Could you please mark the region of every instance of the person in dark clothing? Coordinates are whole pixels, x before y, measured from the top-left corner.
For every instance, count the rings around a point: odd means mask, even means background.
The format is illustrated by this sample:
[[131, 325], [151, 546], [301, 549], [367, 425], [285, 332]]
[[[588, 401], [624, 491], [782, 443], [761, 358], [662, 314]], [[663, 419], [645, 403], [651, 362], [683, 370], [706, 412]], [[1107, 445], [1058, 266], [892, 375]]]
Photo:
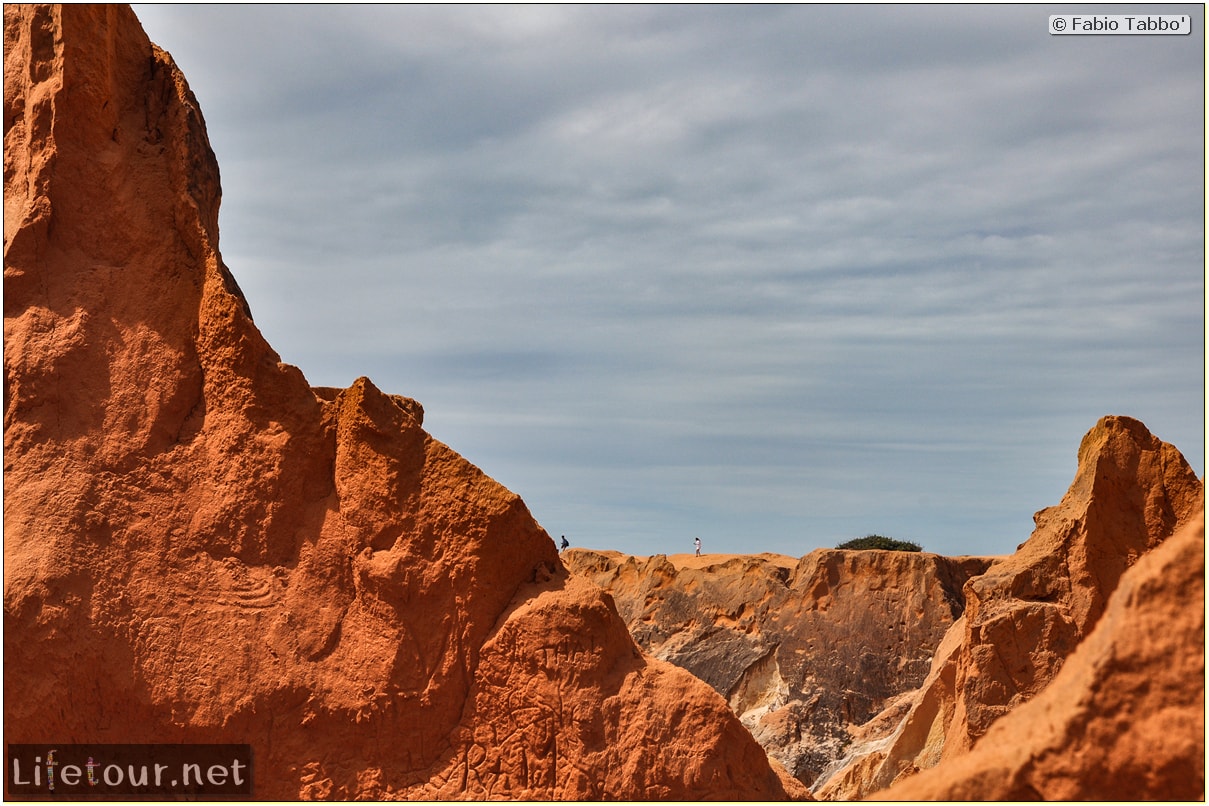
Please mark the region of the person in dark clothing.
[[569, 543], [564, 534], [561, 538], [560, 547], [560, 551], [564, 550], [569, 547]]

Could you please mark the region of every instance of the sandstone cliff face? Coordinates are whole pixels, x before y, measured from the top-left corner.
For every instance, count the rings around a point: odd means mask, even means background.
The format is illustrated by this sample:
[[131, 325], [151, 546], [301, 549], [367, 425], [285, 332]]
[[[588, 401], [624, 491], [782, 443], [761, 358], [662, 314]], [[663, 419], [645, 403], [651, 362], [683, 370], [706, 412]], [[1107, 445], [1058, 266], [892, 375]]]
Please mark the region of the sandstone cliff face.
[[785, 786], [719, 696], [686, 674], [639, 653], [606, 596], [567, 575], [550, 540], [518, 498], [423, 431], [420, 405], [380, 391], [364, 377], [345, 390], [313, 389], [266, 344], [217, 248], [218, 170], [195, 98], [169, 56], [150, 43], [127, 7], [5, 5], [5, 738], [7, 742], [250, 742], [254, 747], [258, 798], [785, 798]]
[[685, 557], [628, 557], [616, 553], [574, 549], [564, 552], [564, 563], [608, 590], [638, 643], [650, 653], [694, 673], [722, 694], [768, 752], [806, 785], [844, 756], [854, 729], [870, 720], [893, 699], [918, 687], [927, 676], [936, 646], [964, 609], [963, 583], [986, 569], [991, 560], [906, 552], [818, 550], [798, 560], [769, 554], [699, 561]]
[[[1105, 417], [1083, 438], [1075, 480], [1059, 505], [1037, 512], [1034, 534], [1014, 553], [965, 585], [967, 609], [942, 642], [925, 683], [910, 699], [908, 714], [891, 729], [868, 735], [854, 747], [847, 763], [814, 790], [823, 799], [855, 799], [869, 795], [919, 771], [967, 754], [998, 719], [1035, 697], [1051, 683], [1077, 645], [1093, 631], [1126, 570], [1203, 510], [1204, 486], [1174, 446], [1161, 442], [1138, 421], [1122, 417]], [[1203, 689], [1203, 676], [1185, 678], [1184, 686]], [[1203, 654], [1203, 635], [1196, 650]]]
[[1205, 564], [1203, 513], [1125, 572], [1091, 634], [1083, 641], [1042, 693], [995, 723], [969, 753], [923, 772], [875, 796], [878, 800], [1008, 800], [1195, 801], [1205, 799], [1205, 700], [1204, 696]]

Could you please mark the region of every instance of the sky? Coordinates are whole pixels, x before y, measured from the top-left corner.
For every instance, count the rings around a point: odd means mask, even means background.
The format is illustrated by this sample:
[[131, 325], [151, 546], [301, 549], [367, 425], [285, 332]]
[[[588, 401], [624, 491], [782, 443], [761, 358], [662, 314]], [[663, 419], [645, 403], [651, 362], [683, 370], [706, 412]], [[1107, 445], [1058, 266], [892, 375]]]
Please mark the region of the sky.
[[223, 179], [219, 246], [268, 342], [316, 386], [347, 386], [360, 376], [424, 404], [426, 430], [519, 495], [554, 540], [641, 555], [688, 552], [699, 536], [705, 552], [802, 554], [875, 532], [940, 554], [1010, 554], [1031, 535], [1034, 512], [1059, 502], [1074, 476], [1079, 440], [1105, 414], [1136, 416], [1205, 475], [1205, 51], [1203, 6], [1137, 6], [1194, 15], [1191, 36], [1050, 36], [1047, 16], [1074, 6], [346, 6], [134, 5], [150, 38], [173, 55], [199, 100]]

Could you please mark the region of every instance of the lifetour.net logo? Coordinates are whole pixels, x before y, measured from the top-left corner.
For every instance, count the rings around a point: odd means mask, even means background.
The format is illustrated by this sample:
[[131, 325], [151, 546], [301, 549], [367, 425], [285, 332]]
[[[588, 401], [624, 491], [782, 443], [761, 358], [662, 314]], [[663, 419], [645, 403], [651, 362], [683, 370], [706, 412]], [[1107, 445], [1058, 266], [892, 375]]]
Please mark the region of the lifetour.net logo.
[[8, 795], [37, 796], [41, 799], [144, 795], [169, 797], [179, 795], [199, 797], [239, 795], [252, 796], [252, 758], [250, 745], [178, 744], [9, 744], [6, 749], [6, 787]]

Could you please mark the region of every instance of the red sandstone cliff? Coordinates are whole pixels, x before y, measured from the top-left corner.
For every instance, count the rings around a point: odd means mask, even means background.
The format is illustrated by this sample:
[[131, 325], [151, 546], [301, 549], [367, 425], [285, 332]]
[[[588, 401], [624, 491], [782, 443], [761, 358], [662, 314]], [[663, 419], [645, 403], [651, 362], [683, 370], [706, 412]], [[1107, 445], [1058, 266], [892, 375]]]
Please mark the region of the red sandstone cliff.
[[770, 555], [707, 557], [628, 557], [617, 553], [572, 549], [562, 553], [567, 566], [608, 590], [638, 643], [651, 654], [691, 671], [721, 693], [770, 755], [807, 786], [844, 757], [854, 732], [898, 697], [919, 687], [927, 676], [936, 647], [964, 609], [963, 585], [971, 576], [984, 572], [991, 561], [983, 558], [949, 558], [914, 552], [817, 550], [799, 559]]
[[[995, 561], [890, 552], [817, 551], [798, 561], [771, 555], [695, 559], [685, 556], [640, 558], [576, 549], [563, 553], [568, 566], [609, 590], [639, 644], [653, 654], [693, 672], [723, 694], [770, 755], [828, 800], [888, 797], [910, 799], [1196, 798], [1204, 794], [1204, 713], [1203, 556], [1203, 485], [1178, 451], [1129, 417], [1105, 417], [1082, 439], [1074, 482], [1060, 504], [1037, 513], [1035, 533], [1012, 555]], [[917, 783], [910, 775], [937, 767]], [[1138, 562], [1162, 548], [1164, 558]], [[1187, 523], [1177, 542], [1168, 537]]]
[[257, 797], [780, 799], [786, 787], [721, 698], [687, 674], [639, 653], [607, 596], [564, 572], [552, 543], [518, 498], [423, 431], [421, 406], [361, 379], [345, 390], [315, 390], [265, 342], [218, 250], [219, 175], [197, 102], [169, 56], [150, 42], [125, 6], [5, 6], [5, 738], [7, 742], [246, 742], [254, 745]]
[[1092, 631], [1041, 694], [994, 723], [968, 754], [956, 757], [873, 796], [878, 800], [997, 800], [1204, 801], [1205, 791], [1205, 699], [1204, 695], [1205, 565], [1204, 519], [1200, 515], [1125, 572]]
[[[1152, 435], [1140, 422], [1124, 417], [1105, 417], [1082, 439], [1075, 479], [1061, 502], [1035, 515], [1036, 530], [1016, 552], [965, 585], [966, 611], [943, 640], [926, 681], [911, 700], [909, 713], [890, 727], [861, 738], [846, 765], [814, 790], [819, 798], [847, 800], [867, 796], [923, 769], [941, 766], [996, 741], [987, 733], [995, 722], [1046, 690], [1077, 646], [1095, 629], [1127, 570], [1204, 511], [1204, 487], [1177, 449]], [[1203, 630], [1197, 640], [1175, 645], [1171, 657], [1140, 652], [1150, 665], [1144, 673], [1167, 681], [1176, 667], [1186, 694], [1203, 697], [1203, 673], [1187, 674], [1203, 662]], [[1072, 750], [1087, 743], [1087, 722], [1098, 707], [1130, 699], [1133, 682], [1121, 679], [1122, 690], [1094, 697], [1063, 739], [1047, 737], [1049, 752], [1068, 741]], [[1150, 799], [1181, 798], [1188, 788], [1170, 788], [1168, 777], [1138, 779], [1111, 797]], [[1112, 765], [1114, 754], [1085, 756], [1091, 766], [1074, 777], [1085, 783], [1098, 776], [1120, 782], [1130, 776]], [[1147, 718], [1155, 728], [1166, 722], [1173, 731], [1184, 732], [1190, 718], [1184, 704]], [[1125, 738], [1131, 734], [1122, 711], [1095, 713], [1099, 735], [1110, 736], [1114, 724]], [[1199, 735], [1200, 763], [1184, 770], [1190, 787], [1203, 791], [1203, 730]], [[1050, 782], [1039, 793], [1061, 792], [1059, 798], [1098, 797], [1082, 793], [1075, 782], [1064, 788]], [[1163, 755], [1165, 744], [1158, 743], [1150, 763], [1160, 768], [1172, 762]], [[1117, 678], [1105, 673], [1096, 685], [1117, 686]], [[1168, 595], [1174, 596], [1188, 586], [1178, 583]], [[1018, 788], [1003, 797], [1025, 797]]]

